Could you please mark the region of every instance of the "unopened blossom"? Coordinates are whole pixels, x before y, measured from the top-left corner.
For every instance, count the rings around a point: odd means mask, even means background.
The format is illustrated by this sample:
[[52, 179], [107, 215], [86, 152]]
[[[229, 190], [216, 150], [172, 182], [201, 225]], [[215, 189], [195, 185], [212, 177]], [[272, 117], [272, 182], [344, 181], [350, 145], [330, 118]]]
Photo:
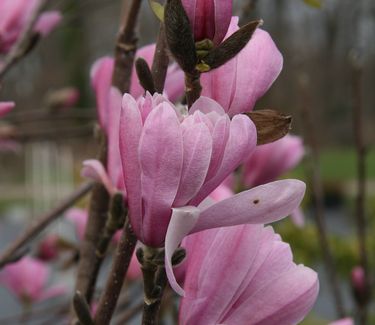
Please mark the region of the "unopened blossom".
[[48, 286], [51, 270], [47, 264], [31, 257], [25, 257], [15, 263], [7, 265], [0, 273], [0, 284], [4, 286], [22, 302], [26, 304], [33, 303], [41, 301], [64, 294], [66, 289], [61, 285]]
[[232, 16], [232, 8], [233, 0], [183, 0], [181, 1], [188, 16], [194, 36], [195, 41], [200, 41], [206, 39], [212, 40], [215, 44], [219, 44], [223, 39], [227, 32]]
[[59, 236], [55, 234], [49, 234], [39, 243], [37, 254], [38, 258], [44, 261], [49, 261], [54, 259], [58, 256], [59, 252]]
[[241, 225], [237, 226], [210, 230], [189, 236], [185, 240], [183, 244], [187, 251], [186, 272], [184, 287], [186, 294], [181, 301], [179, 313], [179, 324], [214, 325], [222, 324], [231, 325], [237, 324], [260, 325], [287, 325], [299, 323], [308, 313], [312, 307], [318, 295], [319, 285], [317, 274], [312, 270], [302, 265], [296, 265], [293, 261], [292, 253], [289, 245], [281, 241], [280, 235], [274, 233], [273, 228], [260, 225]]
[[[31, 17], [35, 8], [40, 4], [40, 0], [2, 0], [0, 3], [0, 53], [7, 53], [15, 42], [16, 42], [20, 34], [23, 30]], [[43, 13], [38, 17], [34, 27], [34, 31], [44, 37], [50, 33], [57, 25], [61, 20], [61, 14], [57, 11], [49, 11], [44, 13]]]
[[338, 320], [337, 320], [333, 322], [329, 323], [329, 325], [354, 325], [354, 323], [353, 319], [348, 317], [349, 318], [345, 318]]
[[0, 102], [0, 118], [4, 116], [10, 112], [15, 106], [15, 103], [13, 102]]
[[231, 120], [221, 107], [211, 99], [202, 97], [196, 101], [189, 111], [189, 115], [182, 115], [173, 105], [160, 95], [147, 95], [137, 101], [126, 93], [123, 98], [120, 126], [120, 150], [129, 211], [129, 217], [134, 231], [140, 241], [149, 246], [158, 247], [165, 245], [166, 269], [170, 283], [177, 292], [184, 294], [174, 279], [170, 261], [173, 253], [183, 238], [188, 234], [211, 228], [248, 223], [266, 223], [281, 219], [298, 207], [304, 194], [305, 183], [295, 180], [287, 180], [270, 183], [241, 193], [213, 205], [203, 200], [215, 189], [249, 156], [256, 146], [256, 129], [251, 120], [245, 115], [237, 115]]
[[[211, 71], [201, 75], [202, 95], [212, 98], [220, 104], [228, 114], [232, 116], [240, 113], [247, 112], [252, 110], [257, 100], [264, 95], [274, 82], [281, 71], [283, 63], [283, 59], [281, 54], [268, 33], [259, 28], [253, 34], [251, 39], [238, 55], [220, 67]], [[238, 30], [238, 17], [233, 17], [228, 32], [227, 37]]]

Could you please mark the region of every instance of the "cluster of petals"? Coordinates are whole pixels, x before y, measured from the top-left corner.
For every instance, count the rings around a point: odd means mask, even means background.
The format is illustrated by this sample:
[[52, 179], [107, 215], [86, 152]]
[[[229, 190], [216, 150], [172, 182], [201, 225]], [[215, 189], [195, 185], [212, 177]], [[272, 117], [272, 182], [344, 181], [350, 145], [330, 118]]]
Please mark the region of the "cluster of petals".
[[[218, 68], [201, 75], [202, 95], [213, 99], [219, 103], [230, 116], [252, 110], [257, 100], [264, 95], [271, 86], [281, 72], [283, 61], [282, 55], [277, 48], [270, 35], [259, 27], [254, 33], [247, 45], [243, 48], [239, 54], [225, 64]], [[233, 17], [228, 32], [227, 37], [238, 30], [238, 17]]]
[[285, 325], [296, 324], [304, 318], [312, 307], [318, 295], [319, 285], [317, 274], [312, 270], [302, 265], [296, 265], [293, 261], [293, 257], [289, 245], [281, 241], [280, 235], [274, 233], [272, 227], [260, 225], [241, 225], [232, 227], [213, 229], [189, 236], [184, 240], [183, 245], [187, 250], [186, 271], [184, 287], [186, 294], [182, 299], [180, 306], [179, 320], [181, 325], [186, 324], [247, 324], [268, 325], [272, 324]]
[[206, 39], [212, 40], [215, 44], [219, 44], [223, 39], [227, 32], [232, 16], [232, 0], [183, 0], [181, 1], [188, 16], [191, 26], [195, 41], [200, 41]]
[[[7, 53], [11, 47], [17, 40], [24, 27], [28, 22], [34, 10], [39, 4], [41, 0], [2, 0], [0, 3], [0, 53]], [[34, 27], [34, 31], [44, 37], [48, 35], [57, 25], [61, 20], [62, 17], [58, 11], [47, 11], [39, 16]]]
[[21, 301], [25, 303], [33, 303], [41, 301], [64, 294], [66, 290], [64, 286], [60, 285], [48, 286], [51, 270], [47, 264], [31, 257], [25, 257], [15, 263], [7, 265], [0, 273], [0, 284], [7, 288], [11, 292]]

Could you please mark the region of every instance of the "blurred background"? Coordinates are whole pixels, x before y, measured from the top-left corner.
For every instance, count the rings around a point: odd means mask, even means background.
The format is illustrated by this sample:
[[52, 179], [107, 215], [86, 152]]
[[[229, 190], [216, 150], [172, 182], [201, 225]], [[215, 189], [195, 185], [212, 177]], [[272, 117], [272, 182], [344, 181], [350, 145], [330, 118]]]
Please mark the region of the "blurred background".
[[[367, 149], [366, 164], [366, 215], [369, 221], [368, 234], [375, 233], [375, 152], [373, 147], [375, 118], [375, 2], [371, 0], [236, 0], [234, 15], [239, 15], [241, 23], [261, 17], [264, 21], [263, 28], [269, 32], [284, 57], [284, 67], [281, 74], [265, 97], [257, 103], [256, 108], [269, 108], [278, 110], [293, 116], [292, 133], [306, 137], [312, 137], [317, 149], [324, 192], [325, 217], [343, 292], [345, 305], [349, 309], [352, 305], [349, 277], [352, 267], [358, 263], [357, 245], [354, 226], [356, 183], [357, 175], [352, 112], [353, 106], [361, 105], [364, 116], [363, 134]], [[61, 9], [64, 15], [63, 23], [25, 59], [12, 69], [4, 80], [0, 94], [2, 100], [15, 99], [18, 108], [0, 123], [9, 124], [23, 131], [22, 141], [7, 143], [7, 149], [0, 150], [0, 248], [6, 244], [40, 213], [48, 210], [60, 199], [70, 193], [82, 179], [79, 174], [82, 160], [95, 157], [96, 145], [91, 134], [95, 116], [95, 98], [90, 86], [90, 67], [96, 59], [104, 55], [112, 55], [121, 9], [119, 0], [56, 0], [53, 7]], [[275, 225], [284, 240], [290, 243], [297, 262], [306, 264], [319, 271], [321, 284], [320, 296], [311, 316], [304, 324], [325, 324], [327, 319], [335, 319], [335, 311], [323, 265], [312, 209], [313, 193], [310, 186], [303, 205], [307, 219], [304, 228], [299, 228], [287, 219]], [[65, 87], [72, 87], [79, 91], [79, 100], [69, 110], [69, 118], [61, 118], [48, 103], [51, 95]], [[138, 31], [140, 47], [154, 41], [158, 29], [158, 22], [144, 1]], [[309, 160], [312, 147], [306, 145], [307, 156], [301, 165], [287, 175], [310, 182]], [[0, 295], [0, 315], [9, 315], [19, 307], [1, 288]], [[375, 255], [375, 237], [370, 235], [368, 241], [372, 260]], [[65, 225], [59, 223], [53, 227], [62, 233], [66, 231]], [[312, 133], [308, 126], [309, 120], [314, 128]]]

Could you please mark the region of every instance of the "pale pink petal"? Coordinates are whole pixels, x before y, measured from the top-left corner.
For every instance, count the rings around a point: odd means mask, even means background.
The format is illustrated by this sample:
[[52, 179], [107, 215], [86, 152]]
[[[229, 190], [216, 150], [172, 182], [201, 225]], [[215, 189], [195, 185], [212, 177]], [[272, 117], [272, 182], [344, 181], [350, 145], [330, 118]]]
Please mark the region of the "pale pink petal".
[[114, 195], [116, 191], [116, 189], [109, 177], [104, 167], [100, 161], [93, 159], [89, 160], [85, 160], [83, 163], [83, 167], [81, 171], [81, 175], [84, 177], [89, 178], [97, 182], [102, 183], [110, 195]]
[[225, 112], [220, 104], [210, 98], [203, 96], [202, 96], [197, 99], [189, 110], [189, 114], [193, 116], [194, 112], [199, 111], [205, 114], [207, 114], [211, 112], [215, 112], [220, 115], [224, 115], [226, 113]]
[[144, 236], [147, 240], [146, 244], [157, 246], [163, 243], [171, 214], [171, 207], [176, 196], [180, 181], [183, 162], [183, 148], [182, 133], [180, 127], [180, 123], [172, 106], [167, 103], [161, 103], [149, 115], [143, 128], [139, 146], [139, 160], [141, 168], [141, 176], [143, 207], [144, 211], [143, 226]]
[[78, 208], [70, 208], [65, 214], [66, 219], [73, 223], [75, 227], [76, 233], [79, 240], [82, 240], [84, 236], [85, 230], [87, 223], [88, 218], [88, 214], [87, 210], [82, 209]]
[[195, 207], [189, 206], [181, 208], [173, 208], [173, 211], [168, 228], [165, 239], [165, 264], [166, 272], [169, 282], [171, 286], [178, 294], [182, 296], [184, 295], [184, 291], [177, 282], [173, 273], [172, 262], [171, 264], [172, 257], [175, 251], [178, 247], [182, 240], [191, 230], [194, 226], [199, 216], [199, 209]]
[[335, 322], [331, 322], [327, 325], [354, 325], [354, 323], [353, 319], [348, 317], [349, 318], [344, 318], [339, 320], [333, 321]]
[[305, 216], [301, 208], [300, 207], [298, 208], [292, 212], [290, 216], [293, 222], [296, 226], [300, 228], [304, 227], [305, 223]]
[[214, 0], [214, 10], [215, 28], [215, 32], [213, 40], [215, 44], [219, 44], [224, 38], [228, 30], [231, 21], [232, 15], [232, 7], [233, 1], [231, 0]]
[[15, 103], [13, 102], [0, 102], [0, 118], [4, 116], [10, 112], [15, 106]]
[[225, 200], [221, 201], [202, 211], [201, 215], [195, 227], [192, 232], [196, 232], [211, 228], [231, 226], [236, 225], [250, 223], [267, 223], [279, 220], [293, 212], [300, 204], [304, 196], [306, 184], [298, 180], [281, 180], [259, 186], [249, 190], [245, 191]]
[[[221, 184], [208, 196], [216, 202], [218, 202], [231, 197], [235, 194], [234, 193], [231, 188], [230, 188], [223, 184]], [[199, 207], [202, 207], [202, 205], [199, 205]]]
[[180, 183], [176, 197], [173, 206], [185, 206], [189, 200], [196, 195], [205, 180], [210, 162], [212, 149], [212, 139], [208, 129], [204, 123], [200, 123], [194, 125], [183, 132], [183, 157], [184, 157]]
[[35, 25], [34, 30], [36, 32], [40, 34], [44, 37], [51, 33], [56, 27], [60, 22], [62, 20], [62, 16], [60, 12], [56, 11], [49, 11], [44, 13], [38, 18], [38, 19]]
[[141, 185], [141, 172], [138, 157], [138, 148], [142, 130], [142, 120], [141, 115], [138, 109], [137, 103], [132, 96], [125, 94], [123, 97], [121, 114], [120, 119], [120, 153], [122, 164], [122, 168], [128, 200], [129, 208], [129, 216], [133, 229], [139, 238], [143, 238], [142, 231], [142, 208]]

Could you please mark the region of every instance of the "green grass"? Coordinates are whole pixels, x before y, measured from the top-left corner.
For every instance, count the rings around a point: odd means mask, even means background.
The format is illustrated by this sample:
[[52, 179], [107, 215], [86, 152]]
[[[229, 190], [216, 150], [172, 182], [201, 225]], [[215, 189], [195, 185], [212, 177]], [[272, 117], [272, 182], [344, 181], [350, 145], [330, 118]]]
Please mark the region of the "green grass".
[[[335, 148], [333, 149], [326, 149], [321, 152], [320, 160], [322, 177], [324, 180], [329, 181], [351, 180], [356, 178], [356, 154], [352, 148], [344, 149], [339, 149]], [[369, 180], [375, 180], [375, 150], [373, 150], [368, 153], [366, 160], [367, 178]], [[288, 175], [289, 176], [300, 178], [305, 178], [305, 162]]]

